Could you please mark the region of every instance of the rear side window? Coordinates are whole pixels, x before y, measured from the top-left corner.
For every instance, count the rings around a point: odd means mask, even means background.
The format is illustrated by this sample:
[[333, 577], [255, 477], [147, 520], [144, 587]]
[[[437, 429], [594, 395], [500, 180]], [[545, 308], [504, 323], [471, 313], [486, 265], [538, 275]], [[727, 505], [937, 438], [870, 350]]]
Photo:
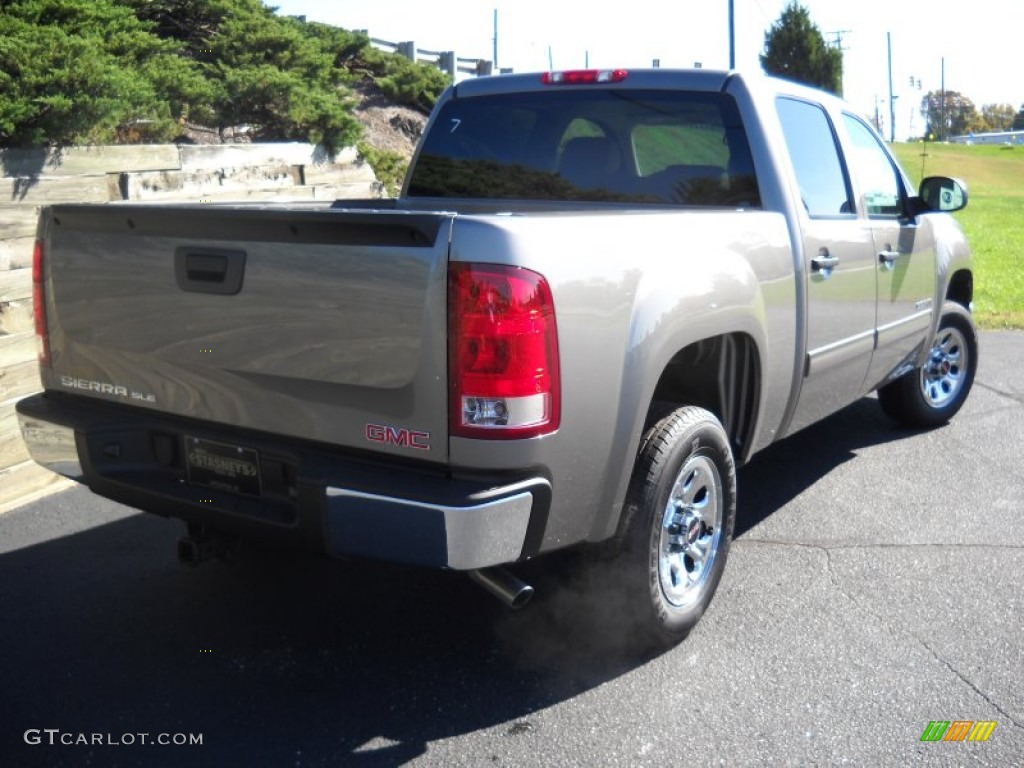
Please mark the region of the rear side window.
[[853, 214], [855, 210], [831, 122], [821, 106], [790, 98], [778, 98], [777, 110], [805, 209], [813, 217], [831, 217]]
[[466, 198], [598, 202], [725, 207], [760, 207], [760, 197], [749, 146], [733, 99], [725, 94], [661, 90], [649, 91], [598, 89], [555, 89], [521, 94], [454, 99], [446, 103], [428, 134], [410, 178], [407, 194], [412, 197]]

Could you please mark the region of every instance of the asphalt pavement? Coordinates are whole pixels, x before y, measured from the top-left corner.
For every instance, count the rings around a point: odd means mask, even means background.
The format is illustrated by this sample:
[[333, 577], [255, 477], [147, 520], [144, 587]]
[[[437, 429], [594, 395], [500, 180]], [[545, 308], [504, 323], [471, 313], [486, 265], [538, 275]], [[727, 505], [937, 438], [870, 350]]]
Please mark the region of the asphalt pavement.
[[[180, 566], [174, 552], [181, 524], [134, 512], [75, 488], [0, 515], [0, 765], [377, 766], [657, 766], [681, 764], [1024, 765], [1024, 400], [1024, 332], [982, 333], [980, 370], [970, 400], [951, 424], [928, 432], [908, 432], [885, 419], [872, 396], [765, 451], [740, 472], [740, 514], [725, 577], [709, 612], [681, 646], [652, 658], [635, 658], [617, 645], [615, 618], [579, 590], [572, 555], [526, 566], [539, 594], [527, 609], [512, 614], [459, 574], [344, 562], [248, 548], [234, 565]], [[987, 741], [921, 741], [932, 722], [995, 722]]]

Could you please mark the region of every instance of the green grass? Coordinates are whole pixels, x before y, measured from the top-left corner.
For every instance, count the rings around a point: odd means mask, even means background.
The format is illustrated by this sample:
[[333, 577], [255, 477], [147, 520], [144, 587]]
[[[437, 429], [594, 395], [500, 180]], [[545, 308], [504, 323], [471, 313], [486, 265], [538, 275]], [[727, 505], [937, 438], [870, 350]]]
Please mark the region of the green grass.
[[938, 175], [955, 176], [968, 184], [969, 206], [955, 215], [967, 235], [975, 260], [975, 279], [974, 314], [979, 325], [985, 328], [1024, 328], [1024, 265], [1021, 260], [1024, 255], [1024, 146], [1015, 147], [907, 143], [892, 145], [895, 155], [916, 184], [924, 176]]

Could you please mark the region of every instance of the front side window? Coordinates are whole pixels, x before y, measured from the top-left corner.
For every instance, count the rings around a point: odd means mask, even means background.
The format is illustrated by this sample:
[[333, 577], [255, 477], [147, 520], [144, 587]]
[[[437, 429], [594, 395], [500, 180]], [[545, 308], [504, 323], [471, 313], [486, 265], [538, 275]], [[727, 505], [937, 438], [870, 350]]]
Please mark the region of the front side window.
[[843, 122], [852, 142], [852, 151], [849, 158], [851, 167], [859, 183], [867, 212], [872, 216], [893, 216], [901, 213], [901, 188], [897, 174], [887, 154], [871, 130], [860, 119], [848, 114], [843, 114]]
[[733, 97], [716, 92], [684, 92], [675, 90], [587, 89], [552, 89], [533, 92], [454, 99], [447, 102], [433, 124], [414, 166], [406, 194], [411, 197], [469, 198], [633, 203], [637, 204], [760, 207], [760, 197], [748, 143]]
[[784, 97], [777, 100], [777, 110], [805, 209], [813, 217], [831, 217], [854, 214], [854, 207], [831, 122], [823, 109], [815, 104]]

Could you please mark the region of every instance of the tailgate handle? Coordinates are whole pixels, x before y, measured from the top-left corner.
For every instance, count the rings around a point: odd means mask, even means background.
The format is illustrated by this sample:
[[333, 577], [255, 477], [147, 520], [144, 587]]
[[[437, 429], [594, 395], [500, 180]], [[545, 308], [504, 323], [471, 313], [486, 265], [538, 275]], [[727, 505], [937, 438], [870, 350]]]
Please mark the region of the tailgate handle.
[[181, 247], [175, 251], [175, 275], [178, 286], [183, 291], [190, 292], [223, 295], [235, 295], [241, 291], [245, 269], [246, 255], [245, 251], [239, 251], [211, 248]]

